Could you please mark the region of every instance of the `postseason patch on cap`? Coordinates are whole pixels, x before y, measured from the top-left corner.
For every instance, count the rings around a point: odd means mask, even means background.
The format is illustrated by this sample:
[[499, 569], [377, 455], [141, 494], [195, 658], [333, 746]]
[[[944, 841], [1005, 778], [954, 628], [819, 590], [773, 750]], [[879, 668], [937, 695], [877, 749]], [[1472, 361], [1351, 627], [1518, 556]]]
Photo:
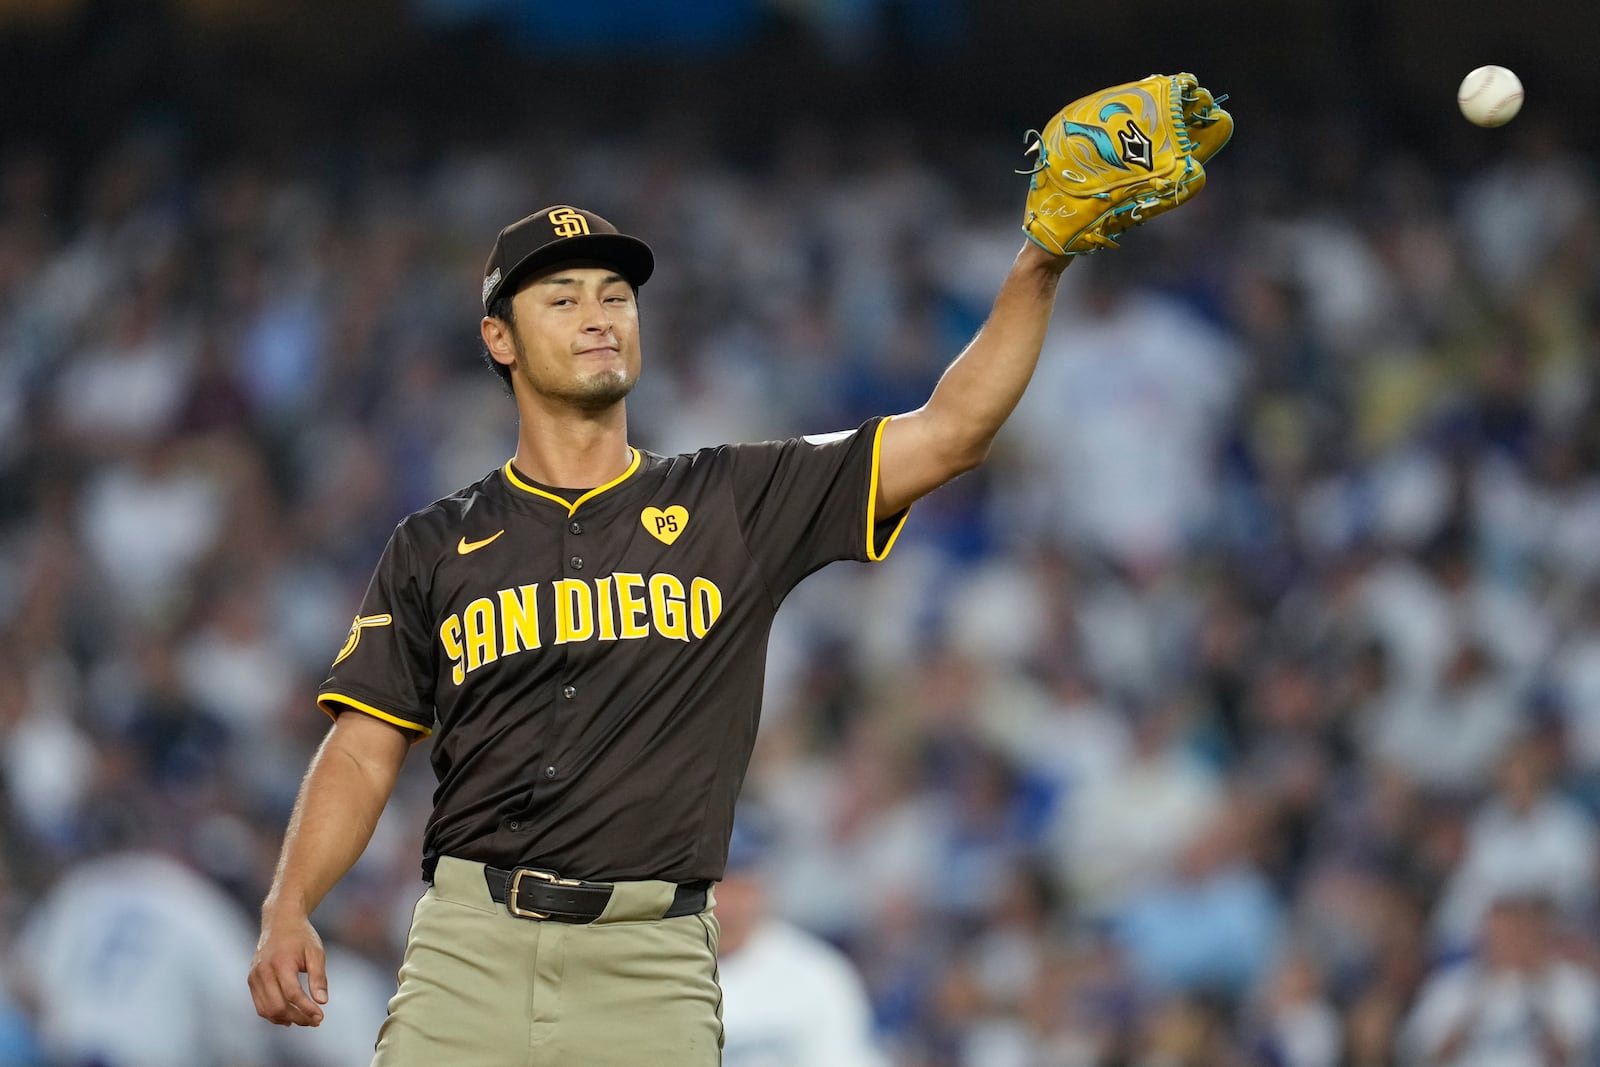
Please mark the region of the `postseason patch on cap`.
[[499, 282], [502, 276], [500, 268], [496, 267], [491, 274], [484, 279], [482, 291], [482, 299], [486, 301], [489, 294]]

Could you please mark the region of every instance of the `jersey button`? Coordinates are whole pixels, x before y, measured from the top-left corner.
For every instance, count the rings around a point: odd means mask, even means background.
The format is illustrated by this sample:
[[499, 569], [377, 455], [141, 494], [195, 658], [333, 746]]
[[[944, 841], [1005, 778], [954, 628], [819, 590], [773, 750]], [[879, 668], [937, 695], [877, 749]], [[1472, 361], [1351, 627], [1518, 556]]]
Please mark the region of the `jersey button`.
[[544, 768], [544, 774], [547, 779], [553, 779], [557, 777], [557, 768], [553, 765], [549, 765]]
[[562, 695], [566, 700], [570, 700], [574, 699], [577, 693], [576, 687], [571, 685], [565, 685], [562, 690]]
[[573, 555], [570, 560], [570, 565], [573, 570], [582, 570], [585, 562], [581, 556]]
[[506, 821], [506, 828], [511, 831], [517, 831], [521, 829], [521, 822], [515, 819]]
[[583, 533], [584, 528], [581, 522], [574, 520], [569, 525], [569, 532], [574, 535], [579, 535]]

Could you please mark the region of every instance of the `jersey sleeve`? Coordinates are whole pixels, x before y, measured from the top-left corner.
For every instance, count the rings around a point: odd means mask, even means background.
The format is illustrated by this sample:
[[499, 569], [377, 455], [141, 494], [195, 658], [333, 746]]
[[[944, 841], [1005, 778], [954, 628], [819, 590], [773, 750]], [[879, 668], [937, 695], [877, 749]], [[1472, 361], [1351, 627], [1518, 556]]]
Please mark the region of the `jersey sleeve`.
[[331, 718], [353, 709], [416, 733], [418, 739], [431, 733], [434, 717], [431, 695], [434, 690], [434, 669], [425, 600], [419, 587], [420, 573], [406, 524], [402, 523], [391, 537], [381, 557], [344, 644], [335, 656], [330, 673], [319, 689], [318, 704]]
[[733, 492], [741, 534], [750, 553], [759, 565], [775, 598], [781, 600], [803, 577], [835, 560], [877, 561], [887, 556], [910, 510], [882, 517], [875, 514], [881, 434], [890, 419], [880, 416], [851, 431], [733, 447]]

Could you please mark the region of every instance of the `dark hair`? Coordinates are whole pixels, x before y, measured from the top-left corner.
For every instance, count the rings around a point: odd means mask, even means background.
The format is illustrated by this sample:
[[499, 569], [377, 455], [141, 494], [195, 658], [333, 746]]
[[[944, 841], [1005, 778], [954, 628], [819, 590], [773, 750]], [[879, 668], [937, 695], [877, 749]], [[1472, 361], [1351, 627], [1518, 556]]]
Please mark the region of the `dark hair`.
[[[515, 322], [513, 304], [513, 293], [501, 292], [490, 304], [486, 310], [487, 316], [499, 319], [514, 328]], [[500, 378], [507, 395], [514, 397], [511, 368], [496, 361], [485, 345], [483, 352], [483, 358], [491, 370]]]

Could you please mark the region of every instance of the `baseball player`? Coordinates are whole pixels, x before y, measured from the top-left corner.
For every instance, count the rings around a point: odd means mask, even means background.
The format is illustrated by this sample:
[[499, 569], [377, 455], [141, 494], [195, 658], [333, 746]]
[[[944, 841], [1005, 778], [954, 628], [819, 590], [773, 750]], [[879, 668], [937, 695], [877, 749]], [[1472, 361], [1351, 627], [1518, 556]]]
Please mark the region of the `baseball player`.
[[[427, 736], [438, 787], [423, 843], [425, 881], [374, 1065], [715, 1065], [722, 1041], [712, 885], [721, 875], [735, 806], [756, 734], [768, 631], [783, 597], [807, 574], [836, 559], [884, 559], [915, 500], [979, 462], [1033, 374], [1061, 273], [1075, 254], [1112, 244], [1116, 232], [1181, 200], [1167, 167], [1186, 154], [1160, 159], [1164, 199], [1120, 216], [1111, 212], [1135, 193], [1084, 187], [1098, 222], [1077, 218], [1044, 170], [1032, 176], [1025, 243], [1000, 289], [988, 320], [920, 408], [844, 432], [662, 457], [629, 444], [626, 399], [642, 368], [638, 293], [655, 268], [651, 249], [589, 210], [548, 207], [501, 230], [485, 265], [481, 335], [489, 360], [513, 393], [519, 418], [515, 453], [502, 468], [403, 520], [393, 533], [318, 701], [334, 720], [307, 773], [288, 827], [249, 978], [258, 1013], [282, 1025], [318, 1025], [329, 999], [322, 946], [308, 916], [364, 850], [410, 745]], [[1134, 127], [1128, 166], [1150, 172], [1150, 138], [1170, 154], [1182, 111], [1151, 95], [1149, 108], [1119, 89], [1135, 106], [1099, 133], [1112, 147]], [[1087, 119], [1116, 101], [1100, 93], [1077, 103]], [[1041, 160], [1059, 148], [1050, 134], [1039, 145]]]

